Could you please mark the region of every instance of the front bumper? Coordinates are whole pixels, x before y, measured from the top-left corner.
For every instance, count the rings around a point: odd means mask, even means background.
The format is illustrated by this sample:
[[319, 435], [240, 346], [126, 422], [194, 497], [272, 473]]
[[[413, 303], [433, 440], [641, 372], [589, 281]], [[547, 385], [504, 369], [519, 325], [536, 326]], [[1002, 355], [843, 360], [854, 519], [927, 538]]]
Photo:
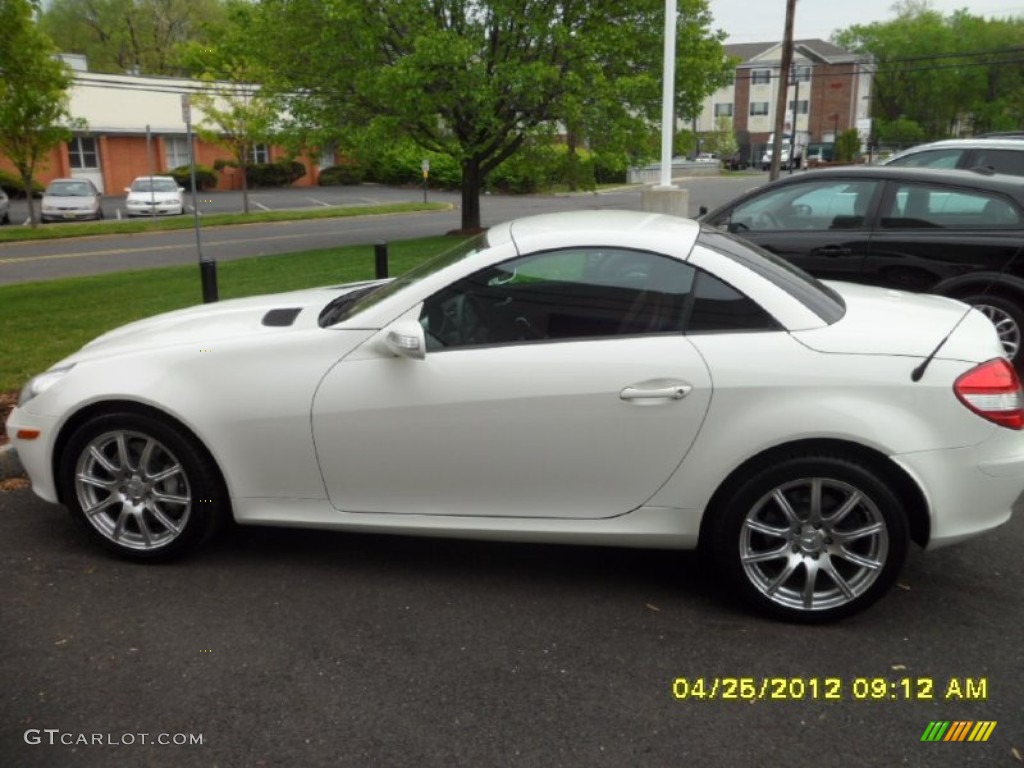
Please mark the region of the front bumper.
[[[51, 459], [58, 429], [57, 418], [28, 413], [16, 407], [10, 414], [7, 421], [6, 430], [12, 444], [17, 451], [19, 460], [32, 481], [32, 487], [35, 493], [46, 501], [57, 502], [56, 478], [54, 476]], [[19, 437], [19, 430], [38, 430], [39, 436], [33, 440]]]

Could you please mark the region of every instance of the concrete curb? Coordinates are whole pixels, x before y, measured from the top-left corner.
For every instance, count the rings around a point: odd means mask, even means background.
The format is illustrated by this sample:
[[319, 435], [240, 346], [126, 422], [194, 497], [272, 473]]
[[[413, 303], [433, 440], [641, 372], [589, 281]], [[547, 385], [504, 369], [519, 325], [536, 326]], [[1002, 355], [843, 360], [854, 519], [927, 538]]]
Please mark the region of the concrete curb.
[[25, 472], [24, 468], [13, 445], [9, 444], [0, 447], [0, 480], [23, 476]]

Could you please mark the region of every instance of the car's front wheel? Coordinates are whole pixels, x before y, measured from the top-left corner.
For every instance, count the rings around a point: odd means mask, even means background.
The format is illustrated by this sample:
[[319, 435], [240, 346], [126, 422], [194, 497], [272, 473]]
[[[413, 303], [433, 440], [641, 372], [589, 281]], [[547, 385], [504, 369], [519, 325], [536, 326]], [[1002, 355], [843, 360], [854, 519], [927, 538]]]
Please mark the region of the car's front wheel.
[[92, 538], [118, 555], [137, 560], [164, 560], [179, 556], [198, 546], [214, 533], [228, 513], [228, 503], [220, 477], [205, 450], [190, 436], [152, 415], [127, 412], [98, 416], [82, 424], [71, 437], [62, 456], [59, 472], [63, 499], [72, 514]]
[[853, 457], [800, 454], [753, 472], [714, 510], [709, 532], [711, 554], [738, 592], [760, 610], [778, 618], [808, 622], [830, 621], [855, 613], [879, 599], [890, 588], [902, 566], [908, 543], [907, 517], [898, 497], [876, 471]]

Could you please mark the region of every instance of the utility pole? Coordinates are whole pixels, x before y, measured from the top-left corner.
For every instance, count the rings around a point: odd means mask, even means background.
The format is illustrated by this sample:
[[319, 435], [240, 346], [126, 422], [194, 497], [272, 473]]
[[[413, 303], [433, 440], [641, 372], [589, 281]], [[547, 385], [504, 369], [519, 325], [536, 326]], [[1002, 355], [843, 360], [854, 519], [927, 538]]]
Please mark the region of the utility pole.
[[[787, 0], [785, 27], [780, 68], [778, 76], [778, 89], [775, 116], [774, 140], [772, 150], [772, 158], [770, 170], [770, 180], [779, 178], [780, 156], [787, 106], [788, 87], [792, 62], [793, 44], [793, 34], [796, 0]], [[791, 163], [793, 147], [791, 147]], [[795, 124], [793, 128], [795, 134]]]

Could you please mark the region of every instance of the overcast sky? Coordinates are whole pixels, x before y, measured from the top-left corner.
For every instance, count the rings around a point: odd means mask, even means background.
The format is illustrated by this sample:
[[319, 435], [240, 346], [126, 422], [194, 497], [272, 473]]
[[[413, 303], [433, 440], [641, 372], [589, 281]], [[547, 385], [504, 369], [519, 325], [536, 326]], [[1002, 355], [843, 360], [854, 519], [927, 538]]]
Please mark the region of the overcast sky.
[[[892, 20], [894, 16], [892, 0], [797, 0], [794, 31], [796, 39], [817, 38], [828, 40], [834, 31], [858, 24]], [[784, 36], [786, 0], [709, 0], [709, 6], [714, 19], [713, 28], [724, 30], [729, 35], [728, 43], [780, 41]], [[945, 15], [966, 7], [972, 15], [987, 17], [1024, 17], [1024, 0], [930, 0], [931, 7]]]

